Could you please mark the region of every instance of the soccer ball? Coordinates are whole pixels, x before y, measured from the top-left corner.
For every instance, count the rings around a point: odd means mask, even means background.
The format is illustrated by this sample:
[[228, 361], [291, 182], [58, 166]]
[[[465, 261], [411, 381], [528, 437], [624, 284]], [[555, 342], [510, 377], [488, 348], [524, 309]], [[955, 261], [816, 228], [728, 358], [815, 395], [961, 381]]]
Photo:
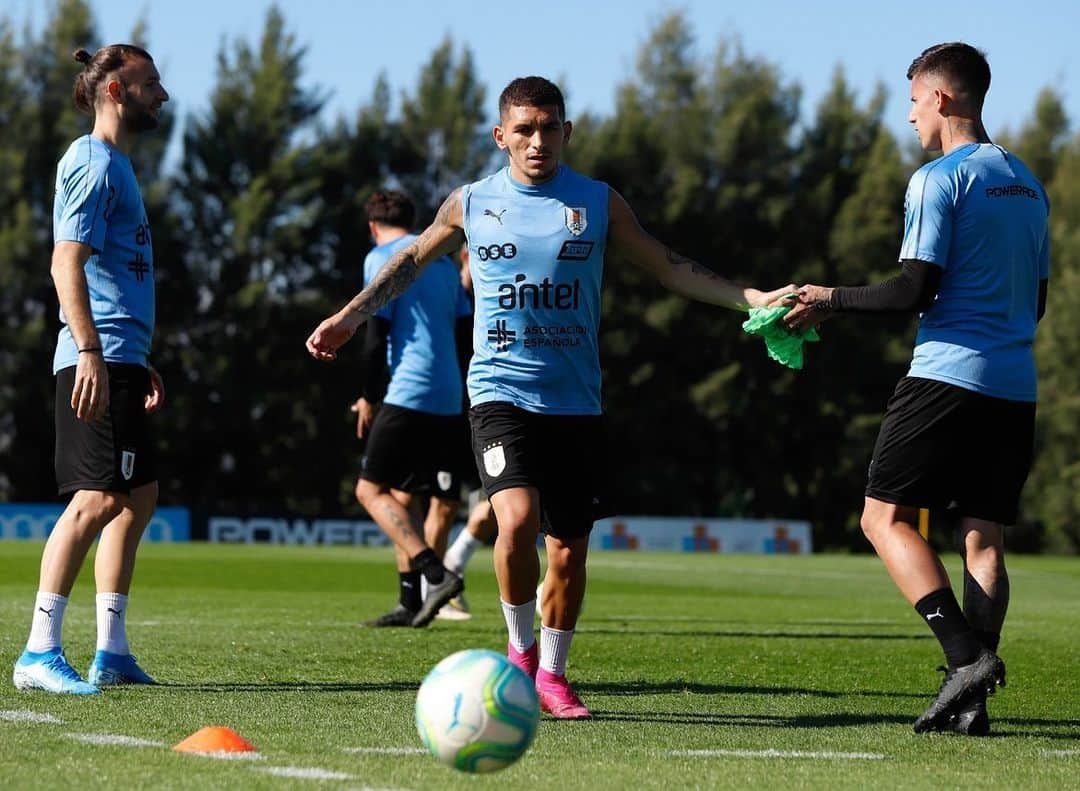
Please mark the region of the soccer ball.
[[422, 741], [431, 753], [442, 762], [464, 772], [483, 773], [499, 770], [515, 762], [532, 743], [539, 720], [539, 704], [533, 681], [505, 656], [490, 650], [471, 649], [455, 653], [440, 661], [425, 678], [418, 692], [415, 711], [417, 728]]

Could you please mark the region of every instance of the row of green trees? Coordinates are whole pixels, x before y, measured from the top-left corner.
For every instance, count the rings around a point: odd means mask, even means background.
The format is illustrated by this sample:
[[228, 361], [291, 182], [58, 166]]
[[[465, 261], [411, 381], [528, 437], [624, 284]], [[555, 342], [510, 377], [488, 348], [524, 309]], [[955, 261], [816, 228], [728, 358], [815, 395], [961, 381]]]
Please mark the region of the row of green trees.
[[[367, 240], [361, 205], [372, 190], [390, 184], [408, 189], [428, 220], [449, 189], [499, 166], [488, 134], [495, 99], [477, 77], [470, 52], [448, 40], [432, 54], [415, 87], [393, 102], [385, 78], [352, 117], [321, 123], [325, 94], [307, 81], [303, 48], [274, 8], [258, 41], [224, 44], [207, 109], [187, 121], [179, 164], [165, 173], [161, 164], [170, 125], [140, 144], [135, 161], [154, 230], [159, 312], [154, 361], [165, 377], [169, 408], [160, 421], [164, 502], [310, 512], [353, 508], [351, 490], [358, 451], [346, 407], [356, 397], [355, 350], [331, 366], [315, 364], [303, 351], [303, 340], [317, 321], [358, 289]], [[788, 282], [862, 283], [887, 276], [896, 269], [905, 180], [922, 153], [901, 148], [883, 123], [884, 88], [860, 101], [838, 68], [831, 89], [804, 124], [798, 84], [729, 39], [702, 57], [685, 18], [676, 12], [655, 25], [610, 117], [577, 116], [569, 163], [622, 191], [653, 235], [733, 278], [769, 288]], [[862, 547], [857, 524], [864, 474], [885, 401], [910, 358], [913, 319], [832, 320], [800, 373], [768, 362], [759, 342], [740, 333], [740, 316], [676, 297], [619, 260], [609, 260], [605, 277], [602, 343], [605, 398], [621, 511], [628, 513], [775, 516], [812, 519], [820, 545]], [[59, 0], [39, 35], [14, 33], [10, 19], [0, 25], [0, 499], [39, 500], [53, 497], [50, 359], [57, 325], [55, 295], [48, 277], [54, 164], [70, 140], [88, 129], [71, 105], [72, 49], [100, 41], [84, 0]], [[1027, 532], [1054, 549], [1080, 549], [1079, 375], [1069, 363], [1080, 340], [1068, 303], [1080, 290], [1080, 181], [1070, 177], [1080, 164], [1080, 137], [1071, 135], [1059, 96], [1047, 89], [1007, 141], [1047, 183], [1053, 202], [1054, 269], [1049, 310], [1038, 343], [1042, 382], [1038, 462], [1025, 497]], [[147, 31], [137, 24], [131, 38], [147, 45]]]

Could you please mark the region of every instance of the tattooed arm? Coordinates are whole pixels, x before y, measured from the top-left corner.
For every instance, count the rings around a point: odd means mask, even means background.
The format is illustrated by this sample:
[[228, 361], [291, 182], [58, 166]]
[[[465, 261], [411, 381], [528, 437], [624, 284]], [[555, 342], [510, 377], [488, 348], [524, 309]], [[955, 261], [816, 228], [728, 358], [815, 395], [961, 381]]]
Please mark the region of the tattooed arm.
[[634, 264], [651, 273], [667, 288], [688, 298], [739, 310], [764, 306], [795, 289], [793, 284], [771, 292], [764, 292], [737, 284], [720, 276], [708, 268], [666, 247], [644, 230], [624, 198], [612, 189], [609, 193], [609, 240], [614, 250]]
[[460, 189], [454, 191], [442, 204], [432, 224], [412, 242], [394, 254], [380, 270], [372, 282], [340, 310], [323, 321], [307, 339], [306, 348], [317, 360], [335, 360], [337, 350], [349, 340], [358, 328], [382, 307], [407, 289], [426, 265], [438, 258], [456, 250], [464, 240], [462, 203]]

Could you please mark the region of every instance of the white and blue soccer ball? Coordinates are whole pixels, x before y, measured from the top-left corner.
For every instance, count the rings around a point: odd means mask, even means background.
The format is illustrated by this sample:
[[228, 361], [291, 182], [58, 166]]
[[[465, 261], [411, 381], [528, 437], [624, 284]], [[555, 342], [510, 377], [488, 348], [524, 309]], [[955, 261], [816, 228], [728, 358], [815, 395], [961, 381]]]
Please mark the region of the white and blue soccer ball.
[[416, 724], [421, 739], [430, 752], [443, 763], [465, 772], [484, 773], [499, 770], [515, 762], [527, 750], [535, 735], [539, 719], [539, 704], [533, 680], [505, 656], [490, 650], [471, 649], [455, 653], [440, 661], [425, 678], [418, 692], [416, 704]]

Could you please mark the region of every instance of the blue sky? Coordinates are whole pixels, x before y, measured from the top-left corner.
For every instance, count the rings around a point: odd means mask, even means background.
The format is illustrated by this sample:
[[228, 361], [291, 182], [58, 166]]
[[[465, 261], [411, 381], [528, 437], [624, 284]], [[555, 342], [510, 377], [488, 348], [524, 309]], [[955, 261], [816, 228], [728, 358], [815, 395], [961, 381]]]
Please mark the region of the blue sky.
[[[908, 101], [905, 68], [923, 47], [946, 40], [965, 40], [988, 51], [994, 78], [984, 117], [991, 135], [1018, 127], [1030, 114], [1038, 90], [1055, 85], [1065, 98], [1070, 119], [1080, 119], [1080, 48], [1075, 43], [1080, 24], [1080, 1], [1053, 0], [1020, 4], [994, 0], [973, 4], [925, 4], [883, 3], [849, 0], [732, 2], [728, 0], [687, 0], [679, 4], [653, 0], [550, 0], [531, 3], [403, 0], [279, 0], [290, 30], [308, 47], [307, 83], [331, 90], [327, 115], [350, 114], [369, 97], [377, 74], [385, 69], [395, 92], [414, 86], [422, 65], [446, 34], [471, 47], [494, 115], [497, 92], [513, 77], [533, 72], [559, 79], [568, 95], [570, 117], [587, 109], [604, 115], [613, 111], [616, 86], [633, 74], [636, 53], [651, 27], [670, 10], [683, 8], [694, 29], [700, 54], [711, 54], [721, 36], [738, 36], [746, 52], [777, 63], [785, 79], [803, 86], [803, 118], [810, 118], [839, 63], [863, 100], [880, 79], [890, 91], [885, 120], [903, 142], [914, 139], [906, 124]], [[203, 111], [214, 79], [216, 53], [223, 41], [239, 38], [257, 41], [269, 2], [253, 0], [92, 0], [103, 42], [125, 41], [140, 13], [149, 21], [150, 47], [179, 113]], [[0, 0], [0, 16], [40, 27], [46, 15], [41, 0]]]

